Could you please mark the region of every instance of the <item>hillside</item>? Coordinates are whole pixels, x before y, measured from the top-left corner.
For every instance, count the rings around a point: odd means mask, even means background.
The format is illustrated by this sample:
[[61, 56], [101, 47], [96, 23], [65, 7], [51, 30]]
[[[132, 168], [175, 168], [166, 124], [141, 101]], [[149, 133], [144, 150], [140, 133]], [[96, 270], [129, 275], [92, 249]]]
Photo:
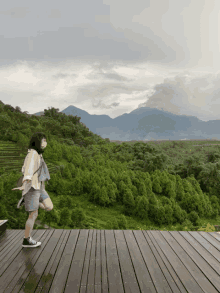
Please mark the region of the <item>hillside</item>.
[[44, 110], [44, 116], [31, 116], [21, 112], [18, 107], [15, 109], [9, 105], [0, 103], [0, 123], [1, 127], [0, 138], [0, 198], [1, 202], [0, 211], [0, 219], [8, 219], [8, 228], [17, 229], [24, 229], [27, 218], [27, 214], [24, 209], [15, 208], [21, 196], [21, 191], [12, 191], [21, 175], [21, 170], [29, 141], [32, 134], [39, 131], [45, 133], [48, 144], [43, 156], [48, 166], [51, 177], [46, 189], [51, 198], [55, 208], [49, 213], [39, 209], [38, 221], [55, 228], [80, 229], [147, 229], [192, 230], [210, 223], [215, 225], [219, 224], [219, 199], [219, 161], [220, 155], [218, 143], [213, 141], [214, 146], [200, 146], [204, 141], [193, 141], [163, 142], [157, 145], [153, 142], [148, 144], [140, 142], [116, 144], [102, 138], [88, 130], [85, 126], [80, 123], [80, 117], [68, 116], [53, 109]]
[[[98, 115], [90, 114], [87, 112], [72, 105], [71, 105], [59, 112], [68, 115], [77, 116], [81, 118], [81, 122], [88, 127], [90, 131], [101, 136], [103, 138], [108, 138], [112, 141], [113, 140], [130, 141], [134, 140], [138, 141], [145, 140], [167, 140], [198, 139], [214, 139], [212, 138], [220, 139], [219, 129], [220, 121], [216, 120], [203, 121], [194, 116], [180, 114], [178, 115], [164, 110], [151, 107], [141, 107], [134, 110], [129, 113], [125, 113], [114, 118], [112, 118], [107, 115]], [[43, 112], [38, 112], [34, 114], [32, 114], [37, 116], [44, 115]]]

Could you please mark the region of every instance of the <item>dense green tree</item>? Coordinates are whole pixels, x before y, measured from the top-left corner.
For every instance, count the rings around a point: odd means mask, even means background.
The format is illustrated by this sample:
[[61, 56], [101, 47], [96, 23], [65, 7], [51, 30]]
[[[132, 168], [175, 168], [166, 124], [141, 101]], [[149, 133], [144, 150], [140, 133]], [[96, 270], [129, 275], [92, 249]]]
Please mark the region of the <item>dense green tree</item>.
[[71, 220], [73, 224], [72, 227], [76, 227], [78, 228], [82, 227], [83, 223], [85, 222], [87, 218], [82, 208], [76, 208], [72, 210], [71, 215]]
[[128, 213], [129, 212], [132, 211], [132, 213], [135, 207], [135, 201], [132, 193], [130, 189], [128, 188], [126, 188], [123, 193], [123, 203], [124, 207]]
[[67, 207], [65, 207], [61, 209], [60, 212], [60, 218], [59, 225], [63, 227], [63, 229], [71, 223], [71, 212], [69, 208]]
[[187, 212], [185, 210], [181, 209], [181, 207], [177, 204], [176, 204], [173, 209], [173, 220], [174, 222], [172, 223], [177, 223], [182, 224], [187, 218]]
[[153, 178], [152, 184], [152, 188], [153, 192], [157, 193], [161, 193], [162, 191], [162, 189], [160, 185], [160, 181], [158, 176], [156, 174]]
[[141, 219], [148, 219], [149, 204], [149, 200], [147, 196], [138, 196], [136, 200], [135, 205], [136, 205], [134, 215], [138, 216]]
[[191, 211], [188, 216], [188, 218], [192, 223], [195, 227], [196, 226], [200, 224], [199, 220], [199, 216], [197, 212], [195, 211]]
[[174, 222], [173, 217], [173, 210], [170, 204], [166, 204], [162, 207], [164, 207], [164, 216], [163, 221], [162, 223], [166, 225], [170, 225], [171, 224]]

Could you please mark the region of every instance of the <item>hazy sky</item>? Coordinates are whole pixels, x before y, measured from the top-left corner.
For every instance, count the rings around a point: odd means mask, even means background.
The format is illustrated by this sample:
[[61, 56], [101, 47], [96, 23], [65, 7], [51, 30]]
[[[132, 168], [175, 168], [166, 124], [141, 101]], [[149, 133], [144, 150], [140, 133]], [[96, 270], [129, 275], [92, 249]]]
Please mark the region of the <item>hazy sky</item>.
[[203, 120], [220, 119], [220, 33], [218, 29], [220, 25], [220, 0], [140, 0], [136, 1], [120, 0], [86, 0], [74, 1], [68, 0], [20, 1], [2, 1], [0, 8], [0, 100], [15, 107], [19, 106], [22, 111], [27, 111], [31, 114], [53, 107], [57, 108], [61, 111], [70, 105], [75, 106], [86, 111], [91, 114], [105, 114], [113, 118], [143, 106], [161, 108], [176, 114], [186, 114], [196, 116]]

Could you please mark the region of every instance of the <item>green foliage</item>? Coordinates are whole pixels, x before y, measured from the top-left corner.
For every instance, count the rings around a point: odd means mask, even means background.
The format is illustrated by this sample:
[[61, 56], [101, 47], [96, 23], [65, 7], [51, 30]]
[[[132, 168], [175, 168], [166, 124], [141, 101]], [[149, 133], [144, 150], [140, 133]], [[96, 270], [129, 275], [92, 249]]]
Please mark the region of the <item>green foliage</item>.
[[120, 229], [119, 226], [118, 220], [114, 217], [112, 219], [107, 221], [108, 228], [109, 226], [111, 230], [116, 230]]
[[51, 222], [55, 222], [55, 223], [59, 222], [59, 217], [58, 212], [54, 209], [50, 210], [52, 211], [45, 211], [43, 217], [43, 222], [45, 223], [49, 223], [49, 227]]
[[0, 201], [2, 201], [4, 196], [4, 183], [2, 179], [0, 177]]
[[187, 212], [185, 210], [181, 209], [181, 207], [180, 206], [176, 204], [174, 208], [173, 209], [173, 217], [174, 223], [178, 223], [182, 224], [187, 218]]
[[6, 210], [6, 206], [1, 203], [0, 208], [0, 219], [7, 219], [8, 218], [8, 214]]
[[169, 225], [173, 223], [173, 210], [170, 204], [166, 204], [162, 207], [164, 207], [164, 212], [165, 212], [164, 216], [163, 221], [162, 223], [166, 225]]
[[149, 199], [145, 196], [138, 196], [136, 200], [136, 205], [135, 212], [134, 214], [140, 218], [143, 219], [148, 219], [149, 203]]
[[185, 194], [185, 193], [182, 181], [179, 175], [177, 175], [176, 178], [176, 199], [177, 201], [181, 201], [184, 198]]
[[83, 227], [83, 223], [85, 223], [87, 219], [87, 218], [83, 210], [83, 209], [78, 207], [78, 208], [73, 209], [72, 213], [71, 214], [71, 220], [72, 222], [71, 226], [74, 227]]
[[62, 226], [63, 229], [71, 223], [71, 213], [68, 207], [65, 207], [61, 209], [60, 212], [60, 218], [59, 225]]
[[153, 192], [158, 193], [162, 193], [162, 188], [160, 184], [160, 180], [158, 176], [155, 174], [153, 177], [153, 182], [152, 186]]
[[124, 212], [126, 215], [130, 215], [134, 213], [133, 212], [135, 207], [135, 201], [132, 193], [130, 189], [128, 188], [126, 188], [123, 193], [123, 204]]
[[187, 230], [191, 231], [193, 227], [193, 226], [192, 222], [188, 219], [186, 219], [182, 224], [182, 231], [187, 231]]
[[[220, 209], [219, 200], [217, 197], [218, 196], [213, 195], [210, 197], [210, 201], [211, 203], [210, 205], [208, 201], [209, 206], [209, 207], [212, 211], [212, 215], [208, 213], [208, 217], [210, 217], [210, 216], [214, 219], [216, 219], [220, 213]], [[208, 198], [206, 195], [207, 202], [208, 200]]]
[[118, 218], [117, 222], [118, 224], [118, 228], [120, 229], [127, 230], [128, 226], [127, 228], [127, 221], [125, 216], [124, 215], [120, 215]]
[[195, 211], [191, 211], [188, 216], [188, 218], [192, 223], [194, 226], [200, 225], [199, 224], [199, 217], [197, 212]]
[[185, 196], [180, 203], [181, 208], [183, 208], [188, 213], [192, 212], [190, 211], [198, 210], [199, 202], [199, 196], [197, 194], [191, 195], [188, 191], [187, 193], [186, 191]]
[[171, 200], [168, 198], [164, 196], [160, 197], [160, 202], [163, 206], [166, 205], [166, 204], [171, 206]]

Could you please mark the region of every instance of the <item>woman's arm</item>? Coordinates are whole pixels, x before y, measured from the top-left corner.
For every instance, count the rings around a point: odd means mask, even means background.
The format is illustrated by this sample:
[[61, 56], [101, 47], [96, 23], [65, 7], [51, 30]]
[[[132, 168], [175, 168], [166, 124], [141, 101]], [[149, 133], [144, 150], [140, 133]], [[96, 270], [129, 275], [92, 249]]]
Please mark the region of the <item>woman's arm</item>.
[[27, 179], [23, 181], [22, 184], [26, 181], [29, 183], [32, 181]]
[[22, 184], [23, 184], [26, 180], [28, 184], [29, 183], [31, 182], [33, 177], [33, 173], [36, 171], [34, 166], [36, 165], [36, 162], [38, 158], [38, 153], [36, 151], [32, 150], [32, 151], [28, 153], [27, 159], [25, 160], [24, 169], [24, 176]]

